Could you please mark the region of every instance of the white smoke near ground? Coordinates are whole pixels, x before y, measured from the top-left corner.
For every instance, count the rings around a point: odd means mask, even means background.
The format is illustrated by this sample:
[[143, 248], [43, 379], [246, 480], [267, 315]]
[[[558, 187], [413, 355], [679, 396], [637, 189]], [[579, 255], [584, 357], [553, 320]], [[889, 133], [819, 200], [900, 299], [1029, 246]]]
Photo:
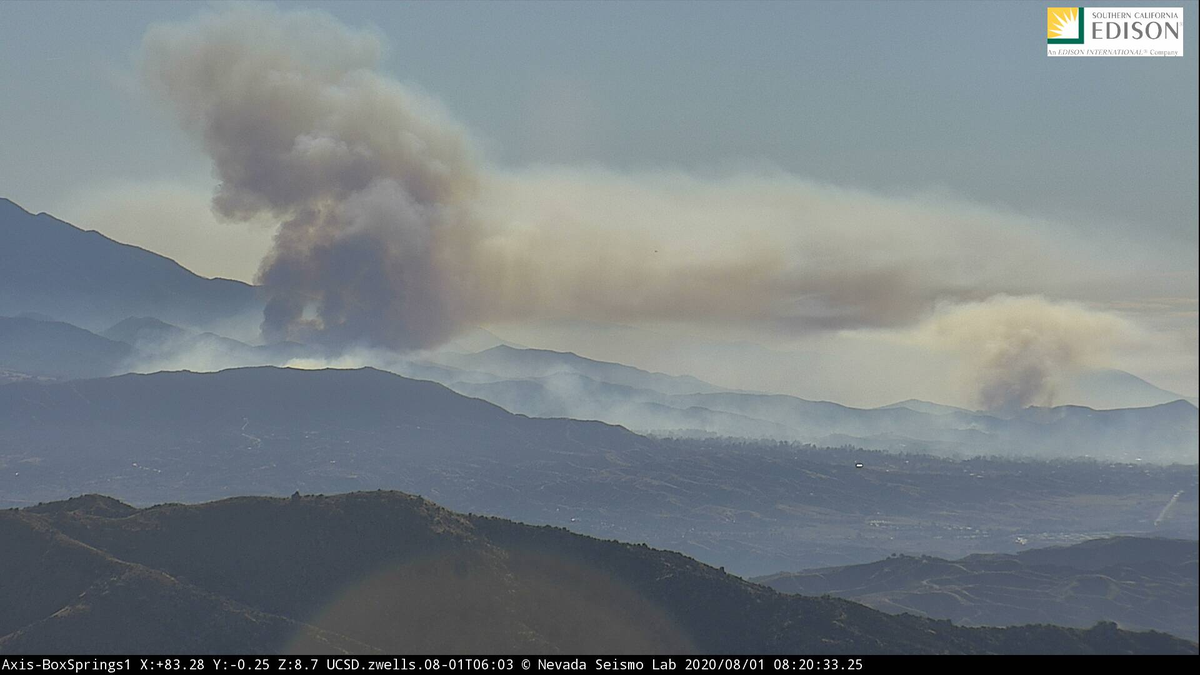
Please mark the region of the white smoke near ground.
[[1107, 364], [1115, 348], [1143, 339], [1136, 327], [1121, 318], [1071, 303], [1053, 302], [1037, 296], [1018, 297], [996, 296], [985, 301], [943, 308], [917, 330], [919, 339], [936, 348], [953, 350], [962, 356], [967, 367], [965, 371], [977, 405], [989, 411], [1012, 412], [1033, 405], [1053, 406], [1059, 385], [1080, 370]]

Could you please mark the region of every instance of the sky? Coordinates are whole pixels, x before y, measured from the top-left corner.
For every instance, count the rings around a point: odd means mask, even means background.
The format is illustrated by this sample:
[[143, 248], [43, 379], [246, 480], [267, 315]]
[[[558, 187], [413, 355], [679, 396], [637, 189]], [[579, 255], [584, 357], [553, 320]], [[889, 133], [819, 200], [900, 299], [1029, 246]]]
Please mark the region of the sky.
[[[712, 254], [713, 266], [762, 265], [761, 252], [725, 238], [741, 229], [799, 255], [779, 263], [788, 269], [826, 258], [841, 268], [873, 255], [892, 277], [766, 277], [762, 283], [843, 299], [841, 306], [779, 314], [776, 302], [747, 318], [732, 309], [667, 312], [689, 300], [659, 279], [638, 308], [620, 301], [629, 288], [587, 302], [540, 290], [534, 297], [550, 311], [511, 310], [478, 315], [498, 333], [540, 346], [577, 350], [670, 371], [691, 371], [732, 386], [775, 390], [866, 405], [912, 396], [962, 403], [981, 394], [962, 382], [1008, 361], [1009, 342], [984, 355], [969, 349], [979, 338], [1037, 325], [1072, 346], [1069, 367], [1121, 367], [1184, 396], [1197, 393], [1197, 3], [1185, 2], [1184, 59], [1047, 59], [1042, 48], [1044, 4], [1008, 2], [470, 3], [296, 2], [283, 5], [284, 12], [312, 9], [383, 46], [371, 72], [437, 101], [464, 131], [487, 183], [488, 217], [538, 223], [553, 217], [516, 201], [546, 203], [563, 194], [576, 199], [580, 232], [661, 231], [662, 241], [701, 240], [678, 255], [732, 246], [728, 259]], [[281, 218], [265, 211], [242, 219], [215, 216], [210, 201], [222, 176], [203, 137], [191, 132], [145, 81], [143, 40], [151, 27], [228, 9], [228, 4], [0, 2], [0, 193], [34, 212], [43, 211], [175, 258], [201, 274], [253, 280]], [[738, 218], [764, 202], [827, 215], [820, 228], [771, 214]], [[598, 280], [546, 265], [532, 285], [594, 287]], [[875, 293], [828, 291], [870, 282], [912, 290], [913, 308]], [[684, 205], [712, 197], [707, 209], [725, 219], [701, 225]], [[915, 269], [961, 261], [942, 278], [911, 281]], [[644, 205], [618, 224], [602, 210], [613, 202]], [[668, 268], [672, 274], [705, 276], [685, 261]], [[1019, 354], [1016, 365], [1049, 357], [1037, 350]], [[1042, 298], [1044, 307], [1010, 300], [1010, 296]], [[938, 376], [959, 361], [966, 376]]]

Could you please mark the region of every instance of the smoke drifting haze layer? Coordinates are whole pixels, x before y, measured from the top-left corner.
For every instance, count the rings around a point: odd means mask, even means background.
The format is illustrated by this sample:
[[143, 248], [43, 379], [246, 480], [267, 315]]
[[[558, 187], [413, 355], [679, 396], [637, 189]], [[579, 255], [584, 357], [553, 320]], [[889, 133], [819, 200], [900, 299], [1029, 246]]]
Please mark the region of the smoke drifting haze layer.
[[1113, 341], [1129, 332], [1122, 319], [1100, 309], [1026, 296], [1081, 286], [1104, 298], [1100, 285], [1120, 282], [1120, 256], [1104, 246], [1027, 219], [935, 195], [886, 197], [813, 183], [778, 171], [699, 176], [669, 171], [632, 173], [552, 167], [517, 170], [490, 167], [465, 128], [430, 97], [380, 71], [383, 43], [376, 33], [352, 29], [319, 12], [285, 12], [268, 6], [237, 5], [206, 12], [187, 22], [157, 25], [144, 36], [141, 76], [206, 148], [219, 181], [212, 208], [223, 220], [281, 222], [256, 278], [269, 296], [261, 328], [265, 339], [400, 350], [433, 348], [474, 325], [560, 319], [614, 322], [752, 326], [781, 336], [880, 328], [962, 356], [980, 406], [1004, 409], [1052, 401], [1056, 379], [1082, 365], [1104, 365]]

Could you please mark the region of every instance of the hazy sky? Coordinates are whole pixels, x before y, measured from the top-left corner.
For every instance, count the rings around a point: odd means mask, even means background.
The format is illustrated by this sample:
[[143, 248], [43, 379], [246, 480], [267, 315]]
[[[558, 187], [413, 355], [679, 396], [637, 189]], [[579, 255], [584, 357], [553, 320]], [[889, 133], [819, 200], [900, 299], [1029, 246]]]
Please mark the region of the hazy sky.
[[[1116, 344], [1112, 363], [1187, 395], [1196, 395], [1197, 199], [1197, 4], [1185, 1], [1185, 59], [1048, 59], [1043, 52], [1044, 4], [1008, 2], [469, 3], [305, 2], [283, 6], [319, 8], [350, 27], [375, 33], [386, 46], [379, 72], [434, 97], [470, 132], [487, 165], [505, 173], [601, 172], [609, 178], [683, 173], [697, 181], [746, 172], [786, 176], [876, 199], [952, 204], [955, 213], [986, 213], [1000, 231], [1010, 222], [1045, 231], [1045, 256], [1063, 258], [1064, 275], [1019, 288], [1010, 281], [994, 287], [1041, 294], [1112, 313], [1152, 335], [1153, 349]], [[204, 9], [196, 4], [10, 2], [0, 2], [0, 193], [32, 211], [45, 211], [174, 257], [202, 274], [251, 279], [275, 225], [267, 218], [255, 227], [217, 221], [207, 206], [216, 181], [207, 151], [146, 90], [136, 71], [144, 34], [156, 22], [186, 20]], [[818, 353], [866, 368], [912, 349], [919, 325], [787, 337], [697, 326], [690, 333]], [[841, 400], [881, 402], [903, 386], [868, 393], [837, 392]], [[928, 395], [952, 398], [947, 389], [925, 382]], [[933, 230], [928, 246], [942, 246], [946, 230]], [[1091, 269], [1123, 269], [1105, 277]]]

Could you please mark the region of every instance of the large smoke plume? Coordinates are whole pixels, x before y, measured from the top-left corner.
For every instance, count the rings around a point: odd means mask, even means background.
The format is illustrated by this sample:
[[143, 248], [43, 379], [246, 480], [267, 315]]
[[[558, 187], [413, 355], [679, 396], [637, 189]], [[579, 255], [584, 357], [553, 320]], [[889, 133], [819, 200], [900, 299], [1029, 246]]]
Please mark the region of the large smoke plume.
[[[668, 172], [630, 174], [558, 168], [518, 171], [494, 169], [478, 157], [467, 132], [430, 98], [378, 72], [382, 45], [375, 34], [351, 29], [324, 14], [236, 4], [182, 23], [155, 26], [144, 37], [142, 75], [210, 154], [219, 185], [212, 204], [218, 215], [231, 220], [273, 219], [282, 223], [257, 278], [268, 298], [262, 329], [266, 338], [404, 350], [435, 346], [467, 327], [493, 322], [545, 318], [755, 324], [784, 332], [910, 326], [929, 316], [940, 303], [979, 302], [999, 292], [1023, 294], [1081, 275], [1056, 263], [1039, 223], [944, 198], [888, 198], [815, 184], [779, 172], [706, 177]], [[955, 346], [982, 344], [975, 358], [982, 405], [1001, 408], [1044, 399], [1058, 370], [1092, 352], [1097, 330], [1067, 310], [1062, 318], [1022, 323], [1020, 307], [984, 302], [945, 319], [941, 332]], [[999, 310], [991, 324], [974, 318]]]
[[155, 27], [144, 38], [143, 73], [149, 83], [168, 98], [188, 130], [201, 137], [221, 183], [212, 204], [220, 216], [247, 220], [265, 213], [283, 221], [270, 254], [262, 264], [258, 279], [269, 295], [262, 328], [268, 338], [307, 337], [334, 343], [368, 342], [403, 348], [435, 343], [454, 333], [461, 312], [454, 261], [444, 259], [475, 238], [470, 210], [478, 182], [470, 148], [463, 132], [425, 98], [372, 72], [382, 50], [375, 36], [350, 31], [322, 14], [285, 14], [269, 8], [241, 6], [185, 24]]

